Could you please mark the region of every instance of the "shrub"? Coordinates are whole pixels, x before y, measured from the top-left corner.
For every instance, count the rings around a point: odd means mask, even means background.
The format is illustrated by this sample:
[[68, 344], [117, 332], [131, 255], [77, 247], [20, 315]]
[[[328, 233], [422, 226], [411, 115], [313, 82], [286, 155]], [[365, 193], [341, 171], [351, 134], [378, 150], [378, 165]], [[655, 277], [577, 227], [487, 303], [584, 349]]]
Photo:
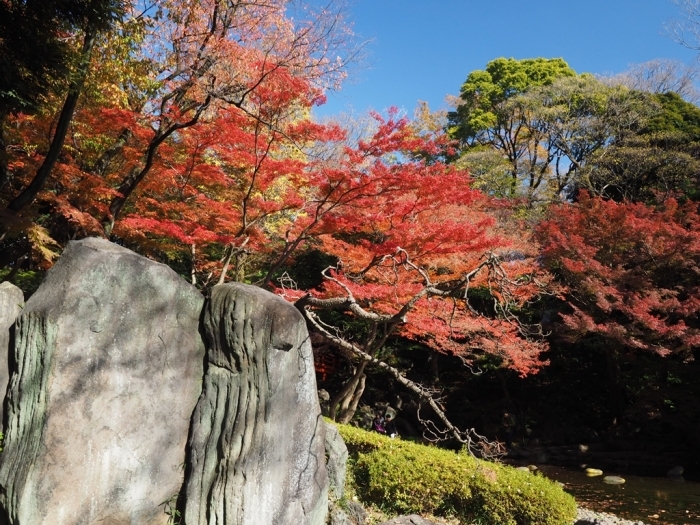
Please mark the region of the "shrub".
[[465, 453], [460, 453], [400, 440], [393, 440], [379, 434], [344, 425], [337, 425], [349, 451], [348, 478], [349, 488], [363, 503], [376, 506], [389, 513], [404, 514], [414, 513], [456, 517], [464, 523], [476, 523], [483, 525], [567, 525], [573, 522], [576, 514], [576, 505], [574, 499], [553, 482], [543, 477], [509, 467], [476, 459]]

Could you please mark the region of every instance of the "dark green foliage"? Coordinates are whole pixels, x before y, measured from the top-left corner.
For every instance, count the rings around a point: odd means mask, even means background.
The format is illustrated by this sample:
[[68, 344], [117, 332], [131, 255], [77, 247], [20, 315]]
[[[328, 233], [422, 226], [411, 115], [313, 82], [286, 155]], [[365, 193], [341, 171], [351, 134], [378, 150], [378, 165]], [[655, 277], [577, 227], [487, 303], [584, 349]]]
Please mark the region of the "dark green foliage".
[[319, 286], [323, 282], [322, 271], [331, 266], [336, 266], [338, 262], [337, 258], [317, 250], [311, 249], [295, 255], [292, 261], [283, 272], [295, 283], [297, 288], [303, 290], [310, 290]]
[[122, 0], [9, 0], [0, 3], [0, 117], [12, 112], [30, 113], [36, 111], [47, 94], [59, 92], [65, 87], [72, 68], [73, 53], [69, 37], [77, 31], [88, 29], [99, 31], [107, 29], [122, 12]]
[[676, 93], [671, 92], [667, 93], [654, 95], [657, 100], [661, 104], [662, 110], [658, 115], [652, 118], [641, 132], [643, 134], [654, 134], [668, 132], [680, 133], [687, 136], [690, 140], [697, 141], [700, 137], [700, 109], [695, 105], [684, 100]]
[[46, 272], [41, 270], [19, 270], [13, 273], [10, 269], [7, 268], [0, 271], [0, 282], [7, 280], [19, 288], [23, 291], [26, 299], [28, 299], [37, 289], [43, 280]]
[[619, 143], [602, 150], [591, 159], [582, 178], [583, 185], [596, 194], [619, 202], [626, 201], [650, 203], [662, 202], [668, 196], [685, 196], [692, 199], [696, 198], [698, 180], [700, 176], [700, 161], [697, 155], [698, 143], [689, 142], [690, 137], [680, 132], [661, 132], [654, 134], [633, 136]]
[[587, 165], [582, 181], [583, 186], [597, 194], [620, 202], [625, 200], [634, 202], [657, 203], [669, 197], [697, 199], [700, 176], [700, 108], [685, 101], [676, 92], [654, 95], [661, 109], [637, 134], [626, 136], [596, 153]]
[[348, 480], [350, 487], [364, 503], [374, 505], [389, 513], [404, 514], [414, 513], [456, 517], [464, 523], [511, 525], [563, 525], [571, 523], [575, 517], [576, 507], [574, 499], [553, 482], [548, 479], [501, 465], [478, 460], [464, 453], [457, 453], [435, 447], [429, 447], [402, 440], [393, 440], [379, 434], [365, 431], [351, 426], [338, 425], [350, 453]]

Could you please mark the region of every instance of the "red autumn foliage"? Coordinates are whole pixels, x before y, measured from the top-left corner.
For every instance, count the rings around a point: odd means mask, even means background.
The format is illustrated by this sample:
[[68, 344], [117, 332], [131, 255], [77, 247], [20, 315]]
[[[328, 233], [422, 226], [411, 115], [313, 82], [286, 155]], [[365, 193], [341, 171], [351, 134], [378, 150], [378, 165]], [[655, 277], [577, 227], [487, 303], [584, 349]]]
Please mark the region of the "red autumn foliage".
[[[271, 289], [281, 283], [275, 280], [300, 251], [313, 247], [341, 262], [319, 290], [280, 290], [293, 300], [307, 292], [320, 299], [352, 295], [365, 310], [383, 318], [400, 315], [403, 320], [391, 330], [441, 351], [470, 358], [483, 353], [498, 355], [506, 365], [524, 374], [537, 370], [543, 345], [513, 314], [540, 292], [531, 246], [503, 230], [490, 213], [490, 200], [472, 188], [468, 173], [430, 159], [447, 148], [444, 134], [419, 132], [393, 109], [385, 118], [375, 113], [370, 131], [356, 141], [338, 124], [320, 124], [310, 119], [311, 107], [323, 101], [322, 86], [343, 74], [328, 57], [333, 43], [323, 42], [335, 22], [322, 13], [306, 25], [285, 17], [286, 1], [251, 2], [228, 16], [222, 3], [209, 1], [190, 3], [167, 0], [165, 10], [145, 27], [144, 46], [135, 57], [150, 63], [137, 85], [156, 84], [152, 92], [142, 87], [122, 97], [86, 95], [78, 106], [61, 155], [33, 206], [21, 210], [24, 217], [42, 223], [59, 243], [89, 235], [107, 234], [142, 253], [176, 266], [203, 287], [212, 285], [220, 278], [254, 281]], [[12, 182], [4, 190], [3, 201], [9, 201], [29, 183], [44, 159], [55, 113], [48, 110], [34, 117], [16, 116], [5, 138], [11, 149]], [[116, 64], [105, 63], [91, 85], [100, 86], [100, 77], [115, 90], [108, 68]], [[479, 299], [495, 306], [472, 305], [475, 290]], [[497, 257], [517, 252], [524, 255], [506, 260]]]
[[662, 355], [689, 350], [700, 345], [700, 265], [700, 219], [696, 203], [678, 204], [673, 198], [656, 208], [639, 203], [618, 203], [582, 194], [579, 203], [555, 206], [550, 211], [550, 218], [540, 225], [538, 232], [543, 260], [568, 286], [567, 297], [573, 312], [561, 315], [571, 337], [579, 337], [589, 333], [598, 334], [623, 347], [651, 351]]

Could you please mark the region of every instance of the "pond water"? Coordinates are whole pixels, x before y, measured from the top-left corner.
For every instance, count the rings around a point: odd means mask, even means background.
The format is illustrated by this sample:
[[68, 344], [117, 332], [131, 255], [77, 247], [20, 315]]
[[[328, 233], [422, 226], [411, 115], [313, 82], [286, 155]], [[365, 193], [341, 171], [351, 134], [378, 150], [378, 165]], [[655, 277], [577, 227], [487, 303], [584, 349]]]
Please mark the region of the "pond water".
[[667, 478], [657, 478], [643, 477], [621, 474], [626, 483], [619, 485], [604, 484], [603, 477], [617, 474], [607, 471], [604, 476], [588, 477], [584, 472], [544, 465], [539, 468], [545, 475], [564, 484], [567, 492], [571, 493], [582, 506], [595, 511], [608, 512], [629, 520], [640, 520], [647, 524], [658, 525], [700, 525], [700, 483], [685, 481], [677, 481]]

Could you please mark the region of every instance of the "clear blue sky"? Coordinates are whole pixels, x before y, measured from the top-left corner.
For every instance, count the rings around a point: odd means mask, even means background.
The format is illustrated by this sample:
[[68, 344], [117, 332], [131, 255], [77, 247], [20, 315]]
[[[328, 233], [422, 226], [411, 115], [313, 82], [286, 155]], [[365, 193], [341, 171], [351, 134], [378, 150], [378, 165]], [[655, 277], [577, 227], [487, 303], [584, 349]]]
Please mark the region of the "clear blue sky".
[[690, 62], [698, 55], [663, 35], [664, 25], [670, 18], [680, 18], [680, 10], [669, 0], [351, 0], [350, 17], [355, 32], [363, 39], [371, 39], [366, 48], [368, 56], [363, 67], [354, 70], [339, 92], [329, 93], [328, 103], [314, 112], [321, 117], [346, 112], [365, 113], [369, 108], [382, 111], [391, 106], [403, 108], [411, 115], [419, 100], [426, 100], [434, 110], [446, 107], [443, 99], [449, 94], [458, 95], [460, 87], [470, 71], [484, 68], [489, 61], [500, 56], [517, 58], [562, 57], [578, 72], [609, 74], [623, 72], [629, 65], [657, 58], [672, 58]]

